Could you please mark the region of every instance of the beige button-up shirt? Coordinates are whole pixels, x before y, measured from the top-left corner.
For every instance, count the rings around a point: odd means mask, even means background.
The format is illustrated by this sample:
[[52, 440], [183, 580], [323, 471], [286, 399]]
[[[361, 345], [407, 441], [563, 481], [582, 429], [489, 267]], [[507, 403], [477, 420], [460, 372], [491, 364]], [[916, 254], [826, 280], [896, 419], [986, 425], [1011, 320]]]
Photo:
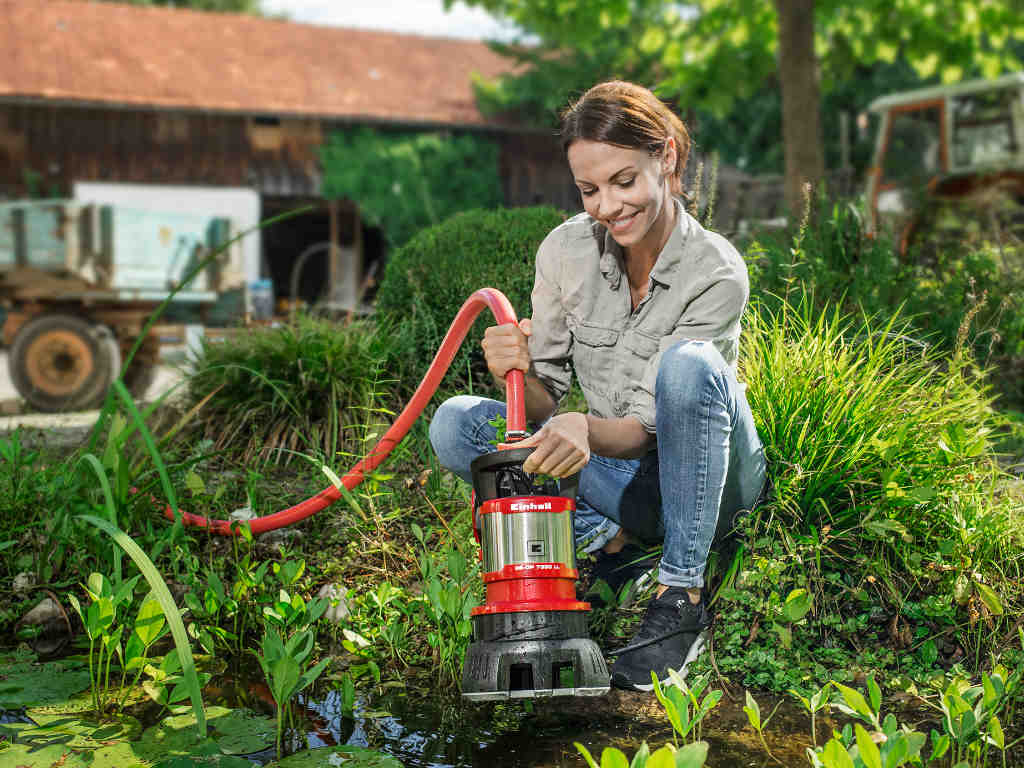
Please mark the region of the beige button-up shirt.
[[676, 199], [677, 223], [651, 271], [647, 294], [633, 311], [622, 250], [602, 225], [585, 213], [578, 214], [549, 233], [537, 252], [535, 282], [532, 294], [532, 334], [528, 343], [536, 375], [558, 402], [568, 390], [574, 369], [592, 414], [605, 418], [633, 416], [651, 433], [655, 432], [655, 385], [661, 353], [680, 340], [713, 341], [727, 363], [736, 368], [741, 319], [749, 294], [748, 273], [742, 257], [726, 239], [703, 228]]

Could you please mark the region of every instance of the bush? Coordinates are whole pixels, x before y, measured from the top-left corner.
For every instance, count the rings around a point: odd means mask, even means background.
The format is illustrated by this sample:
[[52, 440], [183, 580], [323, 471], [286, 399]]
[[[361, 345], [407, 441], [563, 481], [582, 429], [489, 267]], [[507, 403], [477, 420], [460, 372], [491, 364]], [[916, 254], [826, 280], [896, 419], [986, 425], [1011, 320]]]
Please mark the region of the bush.
[[[458, 214], [438, 225], [422, 231], [390, 258], [377, 295], [377, 309], [381, 316], [413, 331], [414, 358], [411, 362], [416, 381], [427, 369], [459, 309], [474, 291], [484, 287], [495, 287], [508, 297], [519, 317], [530, 317], [530, 297], [534, 276], [534, 257], [539, 244], [550, 231], [565, 220], [565, 215], [550, 206], [489, 211], [477, 210]], [[477, 320], [452, 365], [446, 382], [454, 389], [463, 390], [476, 384], [491, 387], [480, 344], [485, 326], [493, 324], [493, 316]]]
[[[721, 595], [727, 607], [715, 641], [719, 668], [743, 674], [745, 684], [783, 690], [867, 667], [927, 675], [933, 664], [976, 663], [1007, 636], [1005, 619], [1021, 611], [1024, 534], [1018, 503], [1007, 491], [989, 439], [999, 419], [990, 407], [991, 396], [962, 348], [950, 354], [918, 341], [900, 317], [854, 320], [834, 310], [815, 311], [810, 300], [796, 292], [797, 306], [778, 301], [772, 310], [755, 302], [747, 316], [741, 362], [751, 408], [765, 447], [774, 486], [773, 498], [744, 524], [744, 562]], [[761, 627], [773, 640], [754, 644], [751, 627]]]
[[255, 456], [287, 464], [292, 456], [288, 451], [308, 452], [330, 460], [348, 437], [351, 443], [359, 439], [359, 429], [381, 419], [373, 412], [386, 404], [393, 407], [403, 370], [407, 330], [365, 320], [342, 324], [301, 314], [293, 322], [279, 327], [252, 330], [218, 343], [204, 342], [203, 350], [188, 384], [189, 405], [203, 404], [199, 413], [206, 436], [214, 441], [214, 447], [236, 453], [245, 461]]
[[849, 313], [888, 314], [902, 306], [902, 314], [921, 335], [951, 351], [964, 333], [976, 358], [984, 365], [991, 365], [994, 384], [1007, 405], [1020, 407], [1024, 400], [1024, 277], [1011, 248], [986, 247], [938, 254], [928, 261], [899, 257], [889, 238], [868, 236], [860, 209], [852, 203], [834, 204], [830, 213], [800, 232], [792, 242], [780, 237], [764, 237], [747, 247], [752, 296], [760, 297], [769, 307], [806, 289], [818, 311], [828, 304]]

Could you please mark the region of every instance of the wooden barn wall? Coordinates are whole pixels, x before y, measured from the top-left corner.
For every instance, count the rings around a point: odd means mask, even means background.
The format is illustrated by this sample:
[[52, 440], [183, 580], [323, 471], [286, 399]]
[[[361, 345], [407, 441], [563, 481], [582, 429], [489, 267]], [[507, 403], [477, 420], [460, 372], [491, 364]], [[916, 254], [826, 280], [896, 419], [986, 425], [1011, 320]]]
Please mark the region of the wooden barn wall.
[[509, 134], [503, 137], [500, 158], [500, 172], [503, 182], [506, 205], [513, 206], [548, 204], [572, 213], [582, 210], [579, 194], [573, 182], [565, 156], [557, 137], [540, 134]]
[[213, 114], [28, 105], [0, 105], [0, 196], [17, 197], [34, 193], [68, 195], [72, 180], [191, 184], [253, 187], [265, 194], [296, 196], [318, 194], [320, 181], [316, 152], [322, 137], [319, 121], [303, 119], [261, 121], [250, 117]]
[[[67, 196], [73, 181], [98, 181], [252, 187], [267, 197], [319, 197], [321, 181], [317, 150], [332, 127], [312, 118], [258, 118], [220, 114], [19, 104], [0, 105], [0, 198], [17, 198], [32, 195]], [[501, 146], [500, 170], [506, 206], [549, 204], [572, 212], [581, 209], [562, 150], [555, 137], [533, 134], [495, 133]]]

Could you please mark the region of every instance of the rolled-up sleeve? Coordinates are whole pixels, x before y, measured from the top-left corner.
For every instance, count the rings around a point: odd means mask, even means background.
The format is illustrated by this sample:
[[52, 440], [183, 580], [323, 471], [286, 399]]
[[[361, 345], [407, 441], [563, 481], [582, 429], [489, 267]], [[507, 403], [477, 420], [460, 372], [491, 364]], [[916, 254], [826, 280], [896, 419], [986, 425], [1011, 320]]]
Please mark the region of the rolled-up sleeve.
[[531, 296], [532, 314], [532, 334], [529, 340], [529, 348], [535, 374], [558, 404], [569, 390], [572, 375], [570, 363], [572, 347], [572, 337], [562, 305], [560, 285], [561, 259], [564, 252], [564, 229], [559, 227], [549, 234], [539, 247], [536, 259], [535, 282]]
[[628, 414], [638, 420], [648, 432], [655, 433], [655, 388], [660, 361], [664, 352], [676, 343], [686, 340], [710, 341], [714, 343], [727, 363], [734, 367], [737, 361], [741, 319], [749, 294], [749, 285], [745, 273], [731, 272], [714, 281], [688, 302], [672, 333], [661, 338], [657, 352], [647, 361], [641, 381], [637, 385]]

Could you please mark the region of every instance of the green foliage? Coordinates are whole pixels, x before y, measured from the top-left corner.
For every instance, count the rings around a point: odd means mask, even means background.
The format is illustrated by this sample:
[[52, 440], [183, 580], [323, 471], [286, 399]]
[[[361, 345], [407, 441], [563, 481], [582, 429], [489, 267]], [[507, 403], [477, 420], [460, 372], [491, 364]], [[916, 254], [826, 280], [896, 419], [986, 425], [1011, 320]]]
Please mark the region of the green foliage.
[[[701, 675], [690, 687], [674, 670], [670, 670], [671, 683], [663, 687], [653, 670], [652, 677], [655, 693], [673, 730], [673, 743], [665, 745], [652, 753], [645, 740], [630, 761], [619, 749], [608, 747], [603, 750], [599, 766], [585, 746], [578, 742], [573, 743], [590, 768], [699, 768], [704, 765], [708, 755], [709, 746], [707, 742], [700, 740], [702, 722], [721, 699], [722, 691], [714, 689], [701, 698], [710, 678], [709, 674]], [[681, 748], [678, 743], [681, 738], [684, 742]]]
[[[369, 432], [368, 409], [383, 396], [393, 396], [405, 370], [405, 351], [412, 343], [411, 330], [398, 323], [359, 321], [341, 324], [299, 313], [290, 324], [247, 332], [220, 343], [205, 343], [188, 384], [188, 406], [201, 406], [201, 422], [214, 450], [226, 450], [246, 461], [255, 456], [287, 464], [299, 449], [332, 460], [342, 446], [341, 436], [363, 426]], [[361, 446], [353, 442], [348, 449], [358, 451]]]
[[[0, 668], [4, 669], [0, 677], [0, 709], [11, 709], [64, 703], [77, 694], [90, 688], [91, 674], [80, 661], [54, 661], [36, 664], [34, 654], [15, 653], [0, 655]], [[92, 707], [91, 694], [84, 708]]]
[[500, 178], [498, 172], [498, 145], [494, 140], [474, 134], [402, 133], [358, 127], [333, 132], [319, 153], [324, 171], [324, 195], [330, 198], [346, 198], [358, 202], [361, 215], [371, 224], [382, 228], [389, 242], [397, 246], [403, 245], [419, 230], [438, 223], [456, 213], [473, 208], [496, 208], [502, 199]]
[[752, 242], [746, 249], [753, 295], [770, 308], [801, 286], [818, 311], [831, 304], [850, 314], [884, 315], [900, 307], [915, 337], [951, 352], [962, 346], [991, 371], [992, 379], [1008, 406], [1024, 402], [1024, 379], [1019, 375], [1024, 366], [1024, 273], [1012, 266], [1013, 251], [992, 246], [938, 253], [928, 263], [899, 257], [888, 239], [867, 234], [862, 210], [854, 203], [837, 203], [804, 232], [798, 250], [787, 240], [768, 236]]
[[[905, 764], [968, 767], [988, 765], [989, 750], [993, 747], [1003, 753], [1002, 762], [1005, 766], [1007, 745], [999, 716], [1012, 717], [1014, 696], [1021, 683], [1021, 669], [1011, 674], [998, 665], [991, 673], [982, 672], [980, 685], [972, 685], [962, 677], [954, 676], [944, 691], [939, 691], [937, 708], [941, 714], [942, 733], [932, 729], [928, 735], [906, 725], [901, 725], [893, 714], [882, 715], [883, 694], [871, 676], [866, 679], [867, 697], [857, 690], [836, 683], [843, 700], [832, 703], [834, 707], [857, 722], [845, 725], [841, 732], [835, 732], [824, 746], [806, 750], [813, 768], [893, 768]], [[931, 744], [929, 755], [924, 754], [930, 738]]]
[[274, 725], [270, 719], [244, 709], [231, 709], [221, 706], [211, 706], [207, 708], [209, 731], [209, 737], [201, 736], [194, 713], [188, 713], [166, 717], [146, 730], [133, 746], [140, 758], [153, 762], [177, 758], [185, 758], [192, 761], [181, 765], [220, 765], [226, 768], [235, 768], [236, 763], [219, 759], [224, 755], [247, 754], [260, 751], [270, 746], [274, 736]]
[[[151, 591], [160, 605], [171, 632], [180, 661], [184, 683], [191, 701], [193, 712], [197, 720], [200, 734], [205, 734], [205, 722], [200, 685], [187, 636], [179, 611], [165, 583], [153, 563], [132, 539], [110, 522], [93, 516], [82, 516], [83, 520], [109, 534], [115, 541], [131, 558], [149, 585]], [[147, 618], [141, 631], [147, 633], [151, 631], [153, 619]], [[98, 626], [105, 630], [110, 624], [104, 625], [102, 608], [99, 612], [101, 616]]]
[[436, 654], [439, 683], [451, 685], [458, 682], [461, 677], [462, 663], [472, 635], [470, 616], [471, 609], [479, 601], [476, 586], [479, 575], [479, 564], [475, 557], [471, 564], [459, 550], [453, 549], [447, 552], [444, 559], [444, 573], [427, 547], [425, 535], [419, 526], [413, 526], [413, 533], [422, 548], [419, 558], [419, 566], [426, 599], [422, 604], [423, 611], [428, 619], [430, 627], [427, 634], [427, 641]]
[[[471, 211], [455, 215], [441, 224], [422, 231], [390, 258], [377, 297], [377, 308], [381, 315], [411, 331], [411, 362], [417, 381], [425, 372], [458, 311], [473, 292], [484, 287], [496, 287], [507, 296], [520, 317], [530, 317], [530, 298], [534, 277], [534, 257], [539, 244], [549, 232], [564, 221], [564, 215], [549, 206], [507, 210]], [[453, 389], [463, 389], [479, 376], [486, 387], [491, 385], [480, 347], [484, 327], [493, 323], [493, 317], [487, 317], [486, 322], [479, 320], [467, 336], [451, 366], [448, 380]]]
[[337, 766], [346, 766], [346, 768], [402, 768], [402, 764], [396, 758], [381, 752], [353, 745], [343, 745], [332, 747], [304, 750], [289, 756], [279, 761], [268, 764], [268, 768], [333, 768]]
[[[966, 356], [919, 343], [903, 319], [846, 318], [836, 310], [813, 310], [809, 298], [796, 286], [797, 307], [778, 297], [750, 308], [741, 358], [748, 396], [769, 462], [774, 488], [773, 499], [740, 525], [744, 553], [720, 593], [715, 645], [718, 667], [723, 673], [740, 672], [746, 685], [782, 690], [792, 687], [804, 690], [831, 677], [846, 680], [852, 666], [926, 677], [939, 658], [928, 638], [946, 632], [956, 640], [943, 657], [973, 649], [976, 665], [999, 633], [984, 630], [1020, 605], [1021, 531], [1014, 500], [1002, 483], [991, 440], [1000, 418], [991, 410], [991, 397]], [[752, 641], [759, 630], [773, 632], [780, 642]], [[909, 644], [920, 648], [918, 655], [900, 650]]]
[[[91, 573], [84, 588], [90, 601], [84, 610], [75, 595], [69, 594], [67, 598], [79, 616], [90, 643], [89, 664], [94, 710], [100, 717], [109, 710], [119, 711], [124, 705], [131, 688], [137, 683], [145, 667], [150, 649], [166, 632], [163, 610], [157, 599], [150, 594], [141, 604], [131, 627], [123, 621], [133, 601], [133, 591], [139, 576], [112, 584], [100, 573]], [[110, 677], [111, 662], [116, 655], [120, 669], [120, 681], [115, 688], [111, 688]], [[125, 685], [129, 673], [134, 673], [134, 678], [127, 689]], [[181, 698], [187, 697], [187, 686], [182, 686], [183, 692]]]
[[[311, 658], [316, 644], [315, 624], [329, 608], [329, 602], [321, 597], [306, 602], [299, 594], [291, 595], [281, 588], [275, 601], [263, 608], [264, 630], [259, 652], [255, 653], [277, 707], [277, 757], [281, 757], [285, 715], [291, 718], [291, 702], [297, 694], [309, 687], [322, 673], [331, 660], [328, 656], [314, 665]], [[282, 582], [292, 583], [300, 577], [305, 564], [290, 563], [288, 567], [280, 566], [275, 570]]]
[[315, 646], [315, 632], [309, 628], [289, 633], [283, 637], [279, 627], [267, 625], [257, 658], [277, 707], [277, 754], [280, 759], [284, 717], [289, 708], [292, 699], [316, 680], [330, 662], [330, 658], [323, 659], [314, 666], [307, 662]]

